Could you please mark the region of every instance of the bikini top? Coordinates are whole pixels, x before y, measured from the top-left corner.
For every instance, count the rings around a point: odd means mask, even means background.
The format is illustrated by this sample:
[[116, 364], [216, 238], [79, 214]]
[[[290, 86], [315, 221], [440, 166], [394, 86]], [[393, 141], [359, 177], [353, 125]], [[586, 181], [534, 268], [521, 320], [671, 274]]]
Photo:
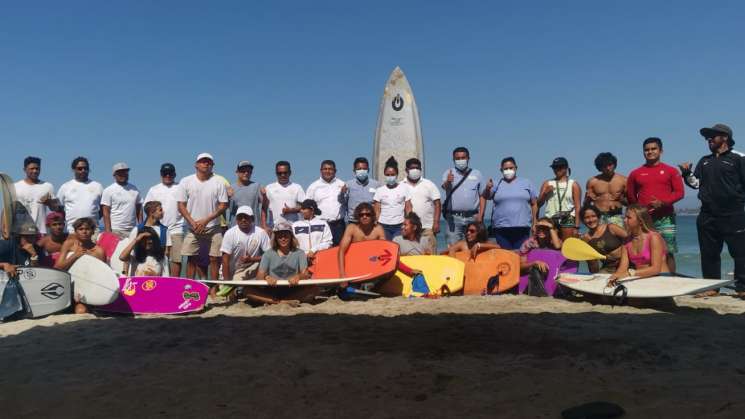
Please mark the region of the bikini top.
[[607, 255], [618, 248], [623, 245], [623, 241], [612, 233], [610, 227], [606, 226], [604, 233], [598, 238], [592, 238], [588, 240], [588, 244], [598, 251], [600, 254]]
[[[636, 267], [647, 265], [651, 265], [651, 253], [650, 236], [657, 233], [647, 233], [644, 240], [641, 252], [637, 254], [633, 253], [633, 249], [632, 240], [628, 241], [625, 245], [628, 255], [630, 261]], [[664, 258], [667, 252], [666, 246], [663, 241], [662, 255]]]

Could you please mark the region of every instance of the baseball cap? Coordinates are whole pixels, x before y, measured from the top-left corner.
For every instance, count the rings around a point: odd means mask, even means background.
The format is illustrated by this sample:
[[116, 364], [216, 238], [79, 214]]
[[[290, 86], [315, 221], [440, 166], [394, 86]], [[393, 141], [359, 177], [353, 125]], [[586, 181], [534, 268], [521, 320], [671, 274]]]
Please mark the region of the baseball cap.
[[730, 141], [729, 142], [731, 146], [735, 143], [733, 137], [733, 132], [731, 128], [725, 124], [717, 123], [711, 127], [707, 127], [700, 129], [700, 134], [705, 138], [710, 138], [715, 136], [718, 134], [724, 134], [728, 136]]
[[569, 166], [568, 161], [565, 157], [558, 157], [554, 159], [553, 160], [550, 166], [551, 168], [560, 167], [567, 167]]
[[171, 163], [165, 163], [161, 165], [160, 171], [161, 175], [168, 174], [175, 174], [176, 172], [175, 166]]
[[113, 175], [116, 171], [123, 170], [129, 170], [129, 168], [127, 164], [123, 162], [119, 162], [119, 163], [114, 164], [112, 168], [112, 173]]
[[249, 161], [243, 160], [244, 161], [240, 161], [237, 166], [237, 169], [240, 169], [244, 167], [248, 167], [253, 168], [253, 164]]
[[56, 221], [64, 222], [65, 220], [64, 215], [60, 212], [53, 211], [53, 212], [48, 213], [45, 219], [45, 224], [48, 225]]
[[273, 232], [286, 231], [292, 231], [292, 227], [291, 226], [288, 222], [284, 221], [280, 221], [276, 223], [275, 223], [273, 228]]
[[315, 200], [311, 199], [305, 199], [301, 204], [301, 209], [313, 209], [314, 214], [316, 215], [320, 215], [321, 213], [320, 209], [317, 206], [317, 204]]
[[236, 216], [242, 214], [248, 215], [253, 217], [254, 215], [252, 208], [249, 206], [244, 205], [239, 207], [236, 212]]
[[205, 158], [206, 158], [214, 162], [214, 160], [213, 156], [209, 153], [203, 152], [204, 153], [200, 153], [196, 158], [195, 162], [197, 162]]

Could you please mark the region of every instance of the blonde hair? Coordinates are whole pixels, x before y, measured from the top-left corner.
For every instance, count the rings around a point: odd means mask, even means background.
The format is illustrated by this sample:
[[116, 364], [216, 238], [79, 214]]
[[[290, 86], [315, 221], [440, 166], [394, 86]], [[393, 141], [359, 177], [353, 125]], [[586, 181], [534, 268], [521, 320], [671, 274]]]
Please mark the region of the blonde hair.
[[646, 207], [642, 206], [638, 204], [632, 204], [627, 207], [627, 213], [630, 211], [634, 213], [639, 221], [641, 229], [644, 233], [655, 232], [655, 231], [652, 219]]

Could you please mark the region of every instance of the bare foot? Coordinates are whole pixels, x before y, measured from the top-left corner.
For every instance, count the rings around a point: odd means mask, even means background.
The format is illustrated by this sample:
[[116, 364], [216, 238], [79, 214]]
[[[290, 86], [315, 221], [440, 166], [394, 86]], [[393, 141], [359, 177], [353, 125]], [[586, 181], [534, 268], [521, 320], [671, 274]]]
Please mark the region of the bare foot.
[[301, 303], [299, 300], [282, 300], [278, 303], [283, 304], [285, 304], [293, 308], [300, 307]]
[[74, 308], [75, 315], [76, 314], [84, 314], [88, 312], [87, 308], [84, 304], [80, 303], [77, 303]]
[[720, 294], [718, 290], [709, 290], [695, 295], [694, 298], [705, 298], [719, 296]]

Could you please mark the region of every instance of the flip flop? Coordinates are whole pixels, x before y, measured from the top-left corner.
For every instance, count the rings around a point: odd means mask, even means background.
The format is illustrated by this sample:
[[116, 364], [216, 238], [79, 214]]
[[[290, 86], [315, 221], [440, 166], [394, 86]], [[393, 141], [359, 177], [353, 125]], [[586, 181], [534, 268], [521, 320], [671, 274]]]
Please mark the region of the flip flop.
[[233, 286], [224, 285], [220, 285], [217, 292], [216, 291], [216, 296], [223, 297], [227, 296], [234, 288]]

